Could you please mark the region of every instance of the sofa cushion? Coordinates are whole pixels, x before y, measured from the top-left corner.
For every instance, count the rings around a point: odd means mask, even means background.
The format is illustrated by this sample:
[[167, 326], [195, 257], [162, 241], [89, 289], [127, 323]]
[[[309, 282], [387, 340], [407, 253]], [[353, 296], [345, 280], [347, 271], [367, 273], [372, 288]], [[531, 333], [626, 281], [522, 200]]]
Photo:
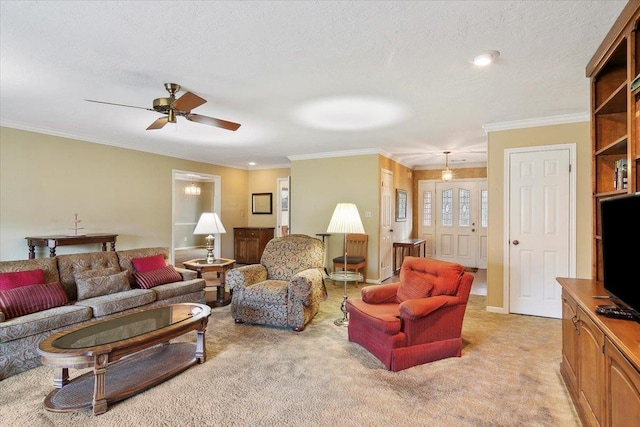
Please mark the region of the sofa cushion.
[[134, 267], [136, 272], [145, 272], [155, 270], [166, 266], [166, 263], [162, 254], [158, 254], [151, 256], [131, 259], [131, 263], [132, 263]]
[[8, 342], [40, 334], [61, 328], [65, 328], [77, 323], [90, 320], [92, 316], [92, 312], [90, 308], [84, 306], [74, 305], [65, 305], [18, 317], [0, 323], [0, 343]]
[[95, 252], [61, 255], [57, 256], [58, 265], [61, 283], [67, 294], [70, 300], [77, 300], [77, 289], [75, 281], [75, 274], [86, 271], [104, 268], [119, 268], [117, 254], [113, 251], [102, 251], [100, 252]]
[[132, 290], [118, 292], [113, 294], [105, 295], [78, 301], [74, 304], [92, 308], [94, 318], [98, 318], [130, 309], [143, 306], [151, 303], [155, 301], [156, 295], [153, 290], [141, 289], [130, 289]]
[[117, 272], [116, 268], [110, 268], [106, 269], [92, 270], [86, 272], [80, 273], [76, 275], [76, 281], [78, 296], [78, 300], [83, 300], [89, 298], [110, 294], [131, 289], [128, 278], [128, 271]]
[[116, 251], [119, 264], [121, 270], [127, 270], [131, 273], [129, 277], [131, 286], [135, 287], [136, 283], [134, 274], [136, 270], [132, 263], [132, 259], [139, 258], [143, 258], [159, 254], [163, 256], [165, 260], [165, 265], [167, 265], [169, 258], [169, 249], [166, 247], [154, 247], [150, 248], [145, 248], [124, 250]]
[[135, 272], [134, 275], [139, 286], [144, 289], [149, 289], [155, 286], [170, 283], [182, 281], [182, 276], [177, 272], [173, 266], [169, 265], [164, 267], [144, 272]]
[[64, 305], [68, 303], [67, 297], [59, 282], [54, 282], [46, 284], [36, 284], [0, 291], [0, 308], [5, 315], [6, 319], [9, 319], [29, 314]]
[[195, 279], [191, 280], [174, 282], [156, 286], [152, 288], [153, 291], [156, 295], [156, 301], [165, 300], [183, 295], [199, 292], [203, 292], [206, 282], [202, 279]]
[[44, 270], [40, 269], [29, 270], [0, 273], [0, 290], [6, 290], [16, 288], [21, 286], [25, 286], [45, 283]]

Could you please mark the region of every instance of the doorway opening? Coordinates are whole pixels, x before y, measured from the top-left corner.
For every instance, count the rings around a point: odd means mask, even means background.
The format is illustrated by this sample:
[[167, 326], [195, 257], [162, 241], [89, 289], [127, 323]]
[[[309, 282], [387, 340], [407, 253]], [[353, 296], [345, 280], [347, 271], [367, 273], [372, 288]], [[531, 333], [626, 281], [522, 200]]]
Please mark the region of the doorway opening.
[[[176, 251], [181, 251], [181, 260], [186, 257], [192, 259], [206, 257], [205, 241], [206, 235], [194, 235], [193, 232], [202, 212], [214, 212], [221, 216], [221, 176], [212, 175], [189, 171], [172, 170], [172, 232], [171, 255], [172, 262], [177, 258]], [[214, 256], [220, 259], [221, 241], [221, 234], [215, 235]]]

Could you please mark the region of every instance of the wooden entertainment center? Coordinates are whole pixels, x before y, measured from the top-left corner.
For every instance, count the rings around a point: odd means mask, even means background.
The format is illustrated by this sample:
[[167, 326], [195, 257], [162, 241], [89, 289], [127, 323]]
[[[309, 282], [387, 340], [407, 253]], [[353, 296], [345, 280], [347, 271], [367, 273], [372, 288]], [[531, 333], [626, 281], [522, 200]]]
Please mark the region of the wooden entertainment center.
[[[601, 230], [600, 201], [610, 197], [639, 192], [640, 173], [640, 0], [630, 0], [585, 69], [591, 82], [592, 176], [593, 204], [592, 279], [557, 278], [562, 290], [563, 309], [562, 328], [562, 358], [560, 370], [583, 424], [589, 426], [640, 426], [640, 322], [603, 317], [595, 313], [597, 305], [610, 305], [603, 284], [604, 274]], [[638, 283], [630, 265], [629, 279]], [[628, 250], [633, 250], [633, 241]]]

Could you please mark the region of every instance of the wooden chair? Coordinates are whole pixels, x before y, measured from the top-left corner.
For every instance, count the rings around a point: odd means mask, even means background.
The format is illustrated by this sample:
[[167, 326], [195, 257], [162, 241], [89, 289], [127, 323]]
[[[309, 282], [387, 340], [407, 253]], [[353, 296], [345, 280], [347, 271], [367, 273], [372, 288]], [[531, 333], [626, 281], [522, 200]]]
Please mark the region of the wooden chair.
[[[333, 270], [334, 272], [338, 270], [354, 271], [363, 274], [363, 282], [366, 283], [366, 262], [368, 243], [368, 234], [347, 234], [346, 243], [346, 248], [342, 248], [347, 252], [347, 265], [344, 264], [344, 254], [337, 257], [333, 258]], [[355, 287], [358, 287], [358, 281], [355, 282]]]

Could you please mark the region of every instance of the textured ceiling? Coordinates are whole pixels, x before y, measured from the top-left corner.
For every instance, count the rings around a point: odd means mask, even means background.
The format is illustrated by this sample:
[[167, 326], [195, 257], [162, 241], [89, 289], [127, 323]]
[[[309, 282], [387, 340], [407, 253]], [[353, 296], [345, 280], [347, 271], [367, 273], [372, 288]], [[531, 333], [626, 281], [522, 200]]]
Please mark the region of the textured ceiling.
[[[418, 168], [444, 164], [444, 150], [451, 150], [450, 163], [455, 167], [486, 162], [487, 139], [482, 125], [559, 116], [584, 117], [589, 109], [589, 83], [584, 68], [627, 1], [239, 1], [72, 1], [0, 1], [0, 125], [245, 169], [288, 166], [290, 159], [380, 151], [410, 167]], [[296, 120], [296, 110], [307, 102], [333, 96], [367, 96], [385, 100], [401, 106], [406, 113], [400, 122], [369, 130], [321, 130], [305, 126]], [[174, 82], [209, 101], [193, 112], [243, 124], [236, 133], [178, 118], [178, 123], [151, 132], [144, 129], [160, 116], [158, 112], [85, 102], [89, 99], [149, 108], [154, 98], [167, 96], [163, 83]], [[500, 50], [499, 61], [482, 70], [469, 63], [473, 57], [486, 50]]]

